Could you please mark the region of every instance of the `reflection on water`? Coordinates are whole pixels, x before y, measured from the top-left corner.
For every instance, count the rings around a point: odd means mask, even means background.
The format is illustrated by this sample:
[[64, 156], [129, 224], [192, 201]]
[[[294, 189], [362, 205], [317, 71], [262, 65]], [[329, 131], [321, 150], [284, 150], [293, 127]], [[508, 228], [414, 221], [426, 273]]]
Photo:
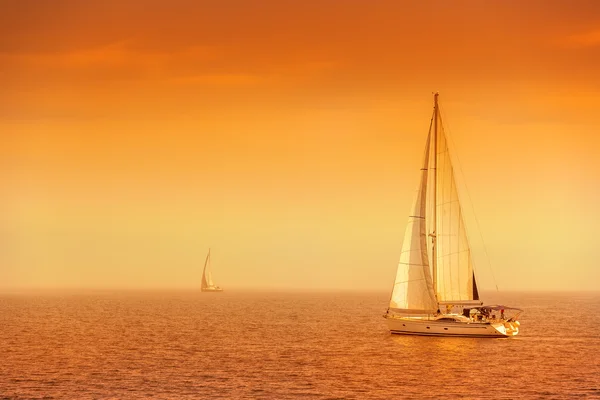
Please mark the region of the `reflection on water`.
[[[386, 307], [388, 293], [363, 294], [341, 293], [261, 293], [126, 292], [122, 293], [52, 293], [33, 295], [0, 295], [0, 398], [148, 398], [267, 398], [282, 399], [309, 396], [317, 399], [412, 398], [571, 398], [577, 395], [599, 395], [600, 334], [595, 332], [596, 318], [590, 317], [600, 304], [600, 295], [509, 294], [491, 301], [524, 308], [520, 336], [508, 339], [454, 338], [390, 335], [381, 316]], [[570, 329], [556, 329], [557, 323]]]

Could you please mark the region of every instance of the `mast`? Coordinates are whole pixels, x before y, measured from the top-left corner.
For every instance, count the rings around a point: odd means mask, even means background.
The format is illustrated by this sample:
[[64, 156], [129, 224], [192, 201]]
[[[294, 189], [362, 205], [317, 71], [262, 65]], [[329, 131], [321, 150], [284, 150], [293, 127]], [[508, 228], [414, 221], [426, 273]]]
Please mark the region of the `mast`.
[[437, 261], [436, 242], [437, 220], [437, 165], [438, 121], [438, 99], [439, 93], [435, 91], [434, 96], [433, 139], [433, 183], [432, 187], [433, 189], [432, 193], [433, 201], [433, 231], [430, 235], [432, 238], [432, 264], [433, 276], [432, 274], [434, 291], [437, 301]]

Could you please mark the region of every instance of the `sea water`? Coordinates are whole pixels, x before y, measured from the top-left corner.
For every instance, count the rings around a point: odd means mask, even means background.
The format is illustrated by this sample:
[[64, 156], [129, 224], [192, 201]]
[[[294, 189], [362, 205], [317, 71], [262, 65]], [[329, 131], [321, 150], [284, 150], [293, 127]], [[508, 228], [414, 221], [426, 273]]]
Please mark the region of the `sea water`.
[[204, 293], [188, 291], [116, 292], [49, 292], [0, 294], [0, 399], [288, 399], [303, 398], [318, 399], [485, 398], [504, 399], [527, 398], [563, 399], [600, 397], [600, 293], [526, 293], [484, 294], [489, 303], [501, 303], [523, 308], [520, 336], [504, 339], [476, 338], [451, 338], [390, 335], [383, 317], [390, 293], [314, 292], [246, 292], [230, 290], [222, 293]]

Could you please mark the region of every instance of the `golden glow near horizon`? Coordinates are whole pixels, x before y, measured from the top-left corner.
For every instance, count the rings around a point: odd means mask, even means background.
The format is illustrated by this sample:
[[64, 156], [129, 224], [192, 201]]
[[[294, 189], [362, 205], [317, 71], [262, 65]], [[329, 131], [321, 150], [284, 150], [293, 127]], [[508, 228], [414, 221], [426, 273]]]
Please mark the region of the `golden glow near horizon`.
[[[0, 287], [199, 287], [202, 264], [208, 247], [212, 245], [215, 281], [225, 287], [388, 289], [392, 284], [432, 109], [430, 92], [439, 90], [444, 120], [465, 175], [457, 174], [468, 187], [500, 289], [595, 290], [600, 279], [594, 249], [595, 228], [600, 222], [599, 122], [600, 5], [593, 0], [557, 5], [541, 1], [377, 2], [307, 1], [298, 4], [276, 1], [169, 2], [163, 3], [132, 1], [86, 2], [64, 0], [53, 2], [9, 1], [0, 17], [0, 249]], [[476, 265], [483, 289], [494, 287], [469, 203], [465, 210]]]

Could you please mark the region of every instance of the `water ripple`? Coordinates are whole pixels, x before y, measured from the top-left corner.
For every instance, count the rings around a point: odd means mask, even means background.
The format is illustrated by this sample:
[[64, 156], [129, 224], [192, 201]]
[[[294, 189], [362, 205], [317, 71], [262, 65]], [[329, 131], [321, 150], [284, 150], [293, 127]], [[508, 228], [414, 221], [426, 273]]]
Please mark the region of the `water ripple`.
[[298, 399], [343, 399], [436, 398], [492, 399], [537, 398], [568, 399], [600, 396], [600, 333], [595, 333], [596, 320], [590, 317], [600, 304], [599, 295], [510, 295], [499, 300], [527, 309], [522, 318], [522, 336], [509, 339], [446, 338], [390, 335], [381, 316], [389, 294], [265, 293], [128, 293], [19, 295], [2, 295], [0, 301], [0, 399], [175, 399]]

